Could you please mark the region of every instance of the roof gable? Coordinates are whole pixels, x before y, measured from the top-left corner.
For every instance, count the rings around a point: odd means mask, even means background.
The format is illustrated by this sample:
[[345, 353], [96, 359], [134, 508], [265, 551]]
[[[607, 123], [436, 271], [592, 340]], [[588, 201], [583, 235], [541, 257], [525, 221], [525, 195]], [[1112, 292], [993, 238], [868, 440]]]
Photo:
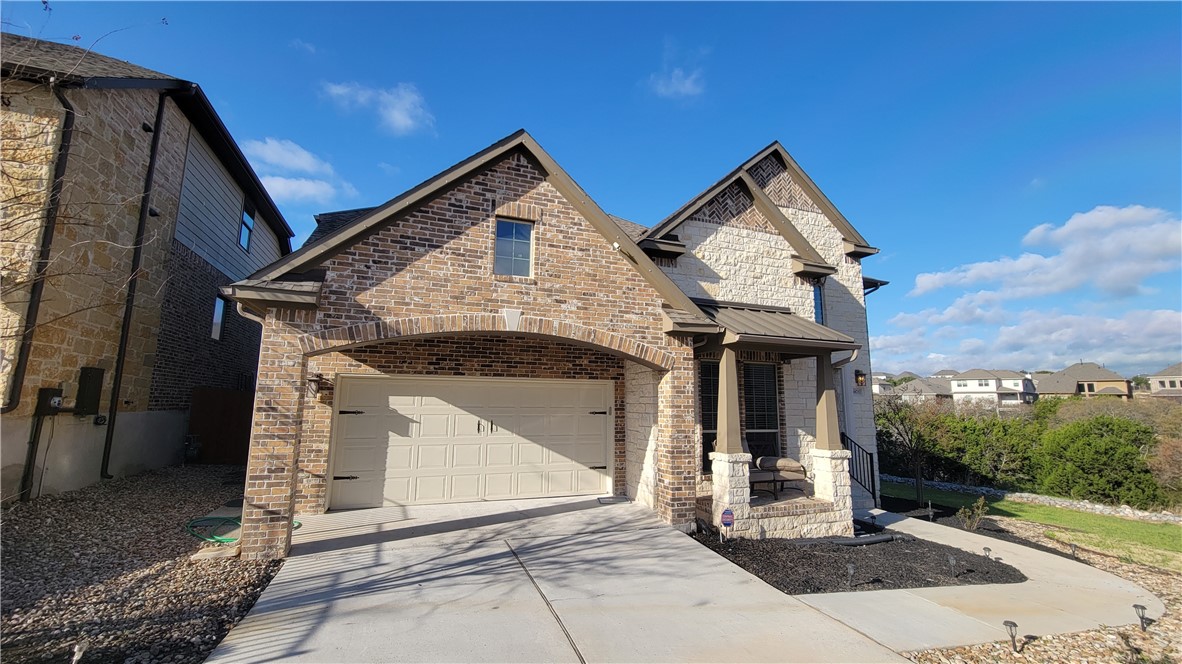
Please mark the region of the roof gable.
[[1155, 376], [1182, 376], [1182, 363], [1178, 363], [1170, 366], [1162, 370], [1150, 375]]
[[[877, 253], [811, 179], [777, 140], [757, 153], [733, 171], [683, 206], [653, 228], [646, 237], [657, 238], [670, 232], [730, 185], [739, 180], [743, 180], [754, 196], [764, 205], [775, 209], [765, 212], [765, 216], [783, 233], [782, 225], [796, 230], [789, 219], [780, 211], [780, 207], [792, 207], [821, 213], [841, 233], [847, 256], [862, 257]], [[785, 234], [785, 238], [797, 249], [799, 242]]]
[[643, 278], [671, 305], [685, 311], [699, 313], [695, 305], [637, 246], [634, 240], [581, 189], [574, 181], [541, 147], [523, 128], [381, 205], [368, 210], [340, 227], [254, 274], [251, 279], [273, 280], [314, 268], [406, 214], [515, 151], [521, 152], [543, 172], [547, 181], [609, 242], [617, 244], [621, 253]]

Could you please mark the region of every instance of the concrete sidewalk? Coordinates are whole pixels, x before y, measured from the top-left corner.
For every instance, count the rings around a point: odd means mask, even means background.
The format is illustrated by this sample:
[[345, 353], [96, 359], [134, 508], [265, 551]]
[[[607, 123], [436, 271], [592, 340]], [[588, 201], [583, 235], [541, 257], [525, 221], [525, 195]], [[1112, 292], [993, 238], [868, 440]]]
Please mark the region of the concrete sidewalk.
[[1138, 623], [1132, 604], [1143, 604], [1152, 618], [1160, 618], [1165, 609], [1161, 600], [1135, 584], [1082, 563], [1013, 543], [874, 509], [878, 525], [977, 554], [990, 547], [991, 555], [1021, 570], [1029, 579], [1024, 583], [842, 593], [800, 596], [796, 598], [896, 651], [903, 652], [998, 641], [1009, 638], [1002, 623], [1007, 619], [1017, 623], [1020, 636], [1075, 632], [1094, 628]]

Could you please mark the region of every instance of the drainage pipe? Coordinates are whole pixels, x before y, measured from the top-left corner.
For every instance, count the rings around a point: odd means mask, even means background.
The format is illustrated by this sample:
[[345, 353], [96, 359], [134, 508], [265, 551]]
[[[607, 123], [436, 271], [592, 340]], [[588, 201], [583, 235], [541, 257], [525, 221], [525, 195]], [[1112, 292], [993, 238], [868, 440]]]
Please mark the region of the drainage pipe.
[[60, 86], [55, 85], [56, 79], [50, 78], [49, 86], [65, 111], [50, 190], [45, 213], [45, 221], [40, 240], [38, 257], [34, 270], [34, 278], [30, 288], [29, 298], [15, 365], [5, 402], [0, 409], [0, 414], [6, 414], [16, 409], [21, 401], [24, 378], [30, 353], [49, 265], [51, 249], [67, 167], [75, 120], [75, 110], [65, 96]]
[[114, 477], [109, 472], [109, 465], [119, 408], [120, 394], [135, 302], [137, 286], [140, 274], [146, 225], [150, 210], [150, 198], [153, 188], [156, 164], [161, 137], [166, 102], [172, 91], [166, 90], [159, 93], [149, 158], [140, 205], [139, 216], [134, 243], [132, 261], [129, 276], [117, 354], [115, 361], [100, 475], [103, 480]]

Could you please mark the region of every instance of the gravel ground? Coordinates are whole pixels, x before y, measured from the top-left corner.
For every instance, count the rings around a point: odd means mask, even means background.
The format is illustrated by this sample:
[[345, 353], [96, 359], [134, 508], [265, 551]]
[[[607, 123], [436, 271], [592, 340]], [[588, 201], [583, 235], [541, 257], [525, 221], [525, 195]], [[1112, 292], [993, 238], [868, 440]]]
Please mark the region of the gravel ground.
[[102, 483], [73, 492], [49, 496], [3, 510], [0, 520], [2, 595], [0, 602], [0, 643], [4, 662], [70, 662], [77, 647], [84, 649], [80, 662], [202, 662], [231, 627], [241, 620], [278, 569], [279, 563], [222, 559], [191, 562], [188, 557], [203, 545], [184, 531], [184, 523], [242, 495], [243, 468], [227, 466], [192, 466], [169, 468]]
[[[802, 543], [781, 539], [719, 541], [716, 534], [697, 533], [693, 538], [786, 594], [801, 594], [1001, 583], [1019, 583], [1027, 578], [1013, 567], [985, 557], [924, 540], [896, 541], [852, 547], [822, 542]], [[851, 563], [855, 567], [851, 586], [848, 567]], [[949, 555], [955, 560], [955, 575], [949, 561]]]
[[[1116, 662], [1134, 664], [1162, 664], [1182, 662], [1182, 574], [1156, 568], [1122, 562], [1115, 558], [1081, 549], [1076, 554], [1081, 561], [1134, 582], [1158, 596], [1166, 604], [1166, 614], [1142, 633], [1137, 626], [1104, 628], [1069, 634], [1043, 636], [1024, 644], [1020, 640], [1021, 652], [1014, 653], [1009, 641], [956, 648], [904, 653], [913, 661], [925, 664], [979, 664], [997, 662]], [[1068, 547], [1042, 535], [1046, 526], [1002, 517], [994, 517], [997, 522], [1014, 536], [1026, 538], [1029, 542], [1064, 553]], [[1135, 618], [1130, 606], [1130, 620]]]

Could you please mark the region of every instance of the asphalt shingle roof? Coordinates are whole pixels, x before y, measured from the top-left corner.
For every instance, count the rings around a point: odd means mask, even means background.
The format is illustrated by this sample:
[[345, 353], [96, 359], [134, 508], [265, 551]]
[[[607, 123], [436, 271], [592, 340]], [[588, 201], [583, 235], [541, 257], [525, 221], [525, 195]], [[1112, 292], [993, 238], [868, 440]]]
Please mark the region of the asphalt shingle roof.
[[49, 73], [68, 79], [111, 78], [177, 80], [175, 77], [73, 45], [46, 41], [5, 32], [0, 34], [0, 60], [7, 75], [38, 74]]
[[1162, 370], [1152, 374], [1152, 376], [1182, 376], [1182, 363], [1178, 363], [1170, 366]]

